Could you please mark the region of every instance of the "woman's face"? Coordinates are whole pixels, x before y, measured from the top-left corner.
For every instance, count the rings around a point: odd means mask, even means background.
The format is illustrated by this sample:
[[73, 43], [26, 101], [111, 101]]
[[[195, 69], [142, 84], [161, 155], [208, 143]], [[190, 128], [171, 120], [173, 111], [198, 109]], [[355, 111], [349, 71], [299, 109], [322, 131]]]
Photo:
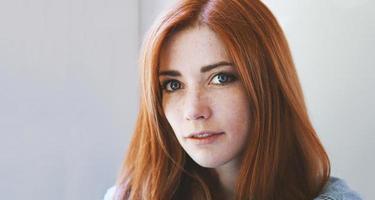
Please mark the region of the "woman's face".
[[[201, 26], [184, 30], [175, 34], [163, 48], [161, 54], [159, 74], [159, 80], [163, 90], [163, 107], [166, 117], [172, 128], [181, 146], [196, 163], [204, 167], [215, 168], [230, 162], [235, 163], [239, 160], [241, 151], [244, 149], [249, 133], [249, 124], [250, 118], [249, 103], [242, 84], [238, 77], [237, 71], [229, 59], [222, 41], [217, 37], [215, 33], [205, 26]], [[191, 134], [205, 132], [209, 134], [193, 137], [190, 138]]]

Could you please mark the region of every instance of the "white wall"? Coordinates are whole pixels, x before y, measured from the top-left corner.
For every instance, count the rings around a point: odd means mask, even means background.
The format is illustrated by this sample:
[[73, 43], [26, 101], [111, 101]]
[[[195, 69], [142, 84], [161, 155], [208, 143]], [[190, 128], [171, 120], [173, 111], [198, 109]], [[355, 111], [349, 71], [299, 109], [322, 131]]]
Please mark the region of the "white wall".
[[136, 107], [137, 72], [136, 61], [139, 37], [138, 26], [138, 0], [117, 1], [113, 0], [94, 0], [90, 1], [80, 0], [69, 1], [19, 0], [1, 0], [0, 5], [0, 176], [0, 199], [77, 200], [101, 199], [106, 188], [113, 184], [117, 172], [130, 134], [134, 127]]

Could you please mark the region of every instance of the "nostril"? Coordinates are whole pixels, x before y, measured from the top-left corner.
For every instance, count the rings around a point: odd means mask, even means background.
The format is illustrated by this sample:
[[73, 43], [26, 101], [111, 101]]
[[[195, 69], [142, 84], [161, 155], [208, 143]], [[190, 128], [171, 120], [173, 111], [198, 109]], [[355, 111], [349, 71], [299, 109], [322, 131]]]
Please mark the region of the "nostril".
[[206, 119], [210, 117], [211, 113], [211, 111], [209, 107], [207, 106], [200, 106], [199, 108], [193, 107], [192, 107], [186, 111], [185, 116], [186, 119], [189, 120], [193, 120]]
[[198, 115], [200, 116], [194, 116], [188, 117], [188, 120], [194, 120], [201, 119], [205, 119], [206, 117], [202, 115]]

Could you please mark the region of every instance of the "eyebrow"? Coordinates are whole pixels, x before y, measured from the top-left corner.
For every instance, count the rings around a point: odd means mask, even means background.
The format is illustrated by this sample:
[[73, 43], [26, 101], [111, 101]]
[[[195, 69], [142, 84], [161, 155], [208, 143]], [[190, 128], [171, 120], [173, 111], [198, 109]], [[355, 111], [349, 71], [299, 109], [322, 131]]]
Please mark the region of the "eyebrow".
[[[234, 66], [234, 64], [230, 62], [224, 61], [219, 62], [201, 67], [200, 72], [203, 73], [207, 72], [215, 68], [222, 66]], [[175, 70], [164, 70], [159, 72], [159, 76], [181, 76], [181, 73], [179, 71]]]

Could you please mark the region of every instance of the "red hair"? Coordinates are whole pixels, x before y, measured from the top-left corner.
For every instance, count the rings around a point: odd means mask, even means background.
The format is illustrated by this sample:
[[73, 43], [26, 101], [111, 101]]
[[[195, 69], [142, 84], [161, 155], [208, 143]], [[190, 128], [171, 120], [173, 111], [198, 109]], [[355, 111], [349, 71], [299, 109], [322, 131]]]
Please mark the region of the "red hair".
[[236, 186], [236, 199], [241, 200], [247, 199], [268, 200], [312, 199], [318, 195], [330, 177], [330, 164], [329, 159], [310, 121], [304, 101], [304, 97], [286, 38], [278, 22], [268, 8], [260, 0], [186, 0], [178, 3], [153, 25], [144, 41], [140, 55], [141, 87], [140, 108], [135, 130], [120, 173], [117, 184], [122, 199], [142, 200], [193, 199], [219, 199], [220, 194], [217, 175], [213, 169], [204, 168], [195, 163], [184, 151], [178, 142], [165, 116], [161, 105], [162, 95], [158, 79], [158, 67], [161, 49], [174, 34], [183, 29], [204, 25], [214, 31], [224, 43], [231, 59], [237, 69], [248, 96], [252, 121], [251, 136], [246, 147]]

